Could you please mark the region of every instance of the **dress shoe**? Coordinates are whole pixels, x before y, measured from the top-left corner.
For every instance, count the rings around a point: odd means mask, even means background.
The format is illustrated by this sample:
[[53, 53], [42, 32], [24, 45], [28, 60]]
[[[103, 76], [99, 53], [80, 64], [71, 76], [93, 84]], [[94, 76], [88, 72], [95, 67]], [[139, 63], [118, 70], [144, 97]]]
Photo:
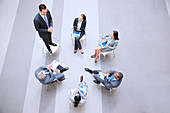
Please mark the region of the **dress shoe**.
[[49, 50], [49, 53], [52, 54], [52, 50]]
[[58, 45], [54, 43], [53, 43], [49, 45], [56, 46]]
[[100, 84], [100, 82], [96, 80], [93, 80], [94, 83], [99, 84]]
[[76, 51], [74, 51], [74, 54], [78, 52]]
[[99, 61], [95, 60], [95, 64], [96, 63]]
[[63, 72], [68, 70], [70, 68], [66, 67], [60, 71], [60, 73], [64, 73]]
[[87, 68], [84, 68], [85, 70], [86, 71], [92, 74], [93, 74], [93, 71]]
[[93, 56], [92, 54], [91, 58], [95, 58], [94, 54]]

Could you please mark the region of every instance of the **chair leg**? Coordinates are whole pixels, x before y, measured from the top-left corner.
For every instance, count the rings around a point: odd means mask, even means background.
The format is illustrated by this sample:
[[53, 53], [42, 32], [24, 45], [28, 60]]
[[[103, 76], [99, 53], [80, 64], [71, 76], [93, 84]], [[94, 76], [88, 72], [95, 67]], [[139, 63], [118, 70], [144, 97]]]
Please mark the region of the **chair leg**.
[[115, 52], [113, 51], [114, 56], [112, 57], [115, 58]]
[[48, 85], [44, 85], [46, 86], [46, 91], [48, 91]]
[[111, 87], [110, 91], [110, 95], [111, 95], [112, 89]]
[[60, 84], [62, 83], [57, 79], [56, 81]]
[[99, 89], [100, 88], [100, 84], [98, 84], [97, 88]]
[[44, 48], [42, 46], [42, 54], [44, 54]]
[[103, 55], [103, 63], [105, 59], [105, 55]]

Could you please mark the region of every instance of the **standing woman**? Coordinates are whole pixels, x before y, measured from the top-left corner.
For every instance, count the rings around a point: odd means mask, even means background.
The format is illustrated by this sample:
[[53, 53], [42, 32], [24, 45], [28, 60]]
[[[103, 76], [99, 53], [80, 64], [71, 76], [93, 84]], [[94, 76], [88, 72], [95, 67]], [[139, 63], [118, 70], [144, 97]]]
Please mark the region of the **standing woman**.
[[81, 39], [83, 35], [85, 35], [86, 21], [86, 16], [83, 14], [81, 14], [79, 18], [75, 18], [73, 25], [74, 31], [73, 33], [77, 32], [78, 33], [81, 35], [79, 37], [75, 37], [75, 41], [74, 54], [77, 53], [78, 48], [79, 49], [82, 55], [84, 52], [82, 50], [82, 45], [81, 47], [80, 39]]

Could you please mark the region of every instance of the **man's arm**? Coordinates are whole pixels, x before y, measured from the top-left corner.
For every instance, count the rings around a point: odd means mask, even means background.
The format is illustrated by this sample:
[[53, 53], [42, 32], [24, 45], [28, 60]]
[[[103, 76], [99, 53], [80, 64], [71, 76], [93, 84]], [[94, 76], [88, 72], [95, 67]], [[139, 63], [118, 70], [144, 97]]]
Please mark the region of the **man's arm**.
[[77, 21], [76, 23], [77, 19], [76, 17], [74, 20], [73, 27], [75, 32], [77, 29]]
[[53, 27], [53, 22], [51, 14], [49, 10], [48, 9], [49, 17], [49, 24], [50, 26], [48, 27]]
[[40, 25], [38, 21], [34, 19], [34, 23], [35, 29], [39, 32], [48, 32], [48, 29], [40, 28]]
[[49, 74], [50, 75], [47, 75], [44, 82], [45, 84], [49, 84], [53, 82], [54, 81], [54, 77], [51, 71]]
[[86, 26], [86, 21], [87, 20], [83, 21], [81, 26], [80, 31], [81, 31], [85, 30]]

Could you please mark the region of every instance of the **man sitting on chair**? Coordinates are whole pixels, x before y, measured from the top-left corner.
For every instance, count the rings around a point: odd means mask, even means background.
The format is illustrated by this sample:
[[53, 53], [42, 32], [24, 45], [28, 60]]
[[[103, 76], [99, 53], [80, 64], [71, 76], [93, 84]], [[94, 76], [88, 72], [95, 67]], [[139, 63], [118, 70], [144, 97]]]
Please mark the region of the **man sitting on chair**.
[[95, 63], [99, 62], [98, 61], [100, 51], [101, 52], [108, 52], [115, 49], [117, 45], [118, 42], [117, 41], [119, 40], [118, 36], [118, 32], [116, 31], [114, 31], [110, 34], [112, 35], [104, 35], [106, 36], [102, 37], [101, 36], [102, 40], [100, 40], [98, 45], [95, 50], [95, 52], [91, 57], [91, 58], [95, 58]]
[[64, 68], [58, 63], [59, 64], [55, 67], [60, 70], [60, 73], [58, 74], [55, 73], [55, 70], [52, 64], [51, 64], [47, 66], [42, 66], [38, 68], [35, 72], [35, 75], [38, 80], [43, 84], [46, 85], [46, 84], [50, 84], [56, 81], [61, 81], [65, 80], [65, 78], [64, 74], [62, 74], [63, 72], [68, 70], [70, 68], [66, 67]]
[[95, 78], [94, 82], [98, 84], [102, 83], [108, 91], [109, 90], [112, 88], [115, 88], [119, 86], [122, 80], [123, 76], [124, 75], [120, 72], [115, 71], [111, 70], [109, 72], [107, 71], [106, 73], [101, 71], [102, 70], [91, 70], [87, 68], [85, 68], [86, 71], [92, 74], [94, 74], [94, 78]]

